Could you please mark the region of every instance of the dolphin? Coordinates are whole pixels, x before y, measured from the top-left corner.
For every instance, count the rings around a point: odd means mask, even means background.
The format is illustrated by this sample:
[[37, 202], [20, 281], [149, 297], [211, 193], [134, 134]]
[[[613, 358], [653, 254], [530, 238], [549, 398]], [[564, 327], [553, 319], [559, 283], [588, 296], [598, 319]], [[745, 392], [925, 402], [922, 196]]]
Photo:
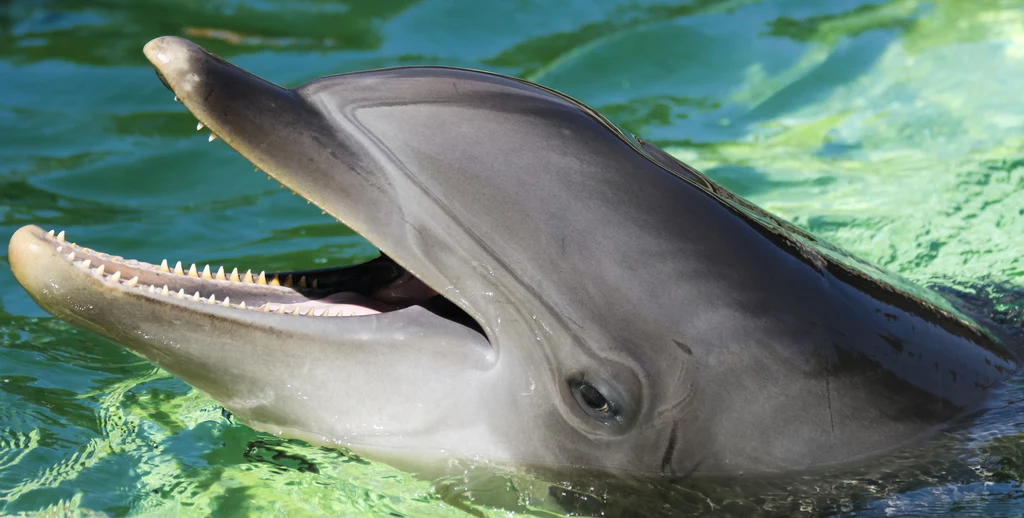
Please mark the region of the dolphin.
[[260, 169], [363, 236], [382, 253], [370, 262], [341, 268], [272, 273], [141, 262], [94, 251], [32, 225], [12, 236], [8, 257], [17, 280], [42, 308], [65, 321], [121, 344], [203, 391], [255, 429], [352, 451], [412, 470], [462, 457], [496, 465], [574, 467], [653, 475], [793, 472], [869, 458], [922, 439], [980, 405], [1017, 367], [1016, 354], [941, 298], [865, 263], [768, 214], [642, 139], [629, 136], [581, 102], [542, 86], [492, 73], [445, 67], [405, 67], [329, 76], [287, 90], [249, 73], [180, 37], [160, 37], [143, 49], [159, 78], [206, 128]]

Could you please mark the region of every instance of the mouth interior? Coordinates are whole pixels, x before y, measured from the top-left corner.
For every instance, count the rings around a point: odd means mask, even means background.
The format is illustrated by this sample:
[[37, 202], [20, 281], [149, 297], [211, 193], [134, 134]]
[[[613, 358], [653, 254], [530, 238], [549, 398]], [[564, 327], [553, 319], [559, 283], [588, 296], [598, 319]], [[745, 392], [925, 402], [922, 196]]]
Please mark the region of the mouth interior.
[[240, 272], [236, 267], [228, 271], [223, 266], [213, 270], [208, 264], [200, 269], [194, 264], [186, 267], [179, 261], [172, 266], [167, 260], [154, 264], [107, 254], [66, 242], [63, 231], [58, 234], [52, 232], [42, 237], [76, 268], [109, 285], [130, 290], [139, 290], [149, 295], [160, 295], [246, 310], [305, 316], [356, 317], [395, 311], [417, 305], [445, 318], [482, 332], [475, 320], [385, 255], [357, 265], [334, 268], [285, 272]]

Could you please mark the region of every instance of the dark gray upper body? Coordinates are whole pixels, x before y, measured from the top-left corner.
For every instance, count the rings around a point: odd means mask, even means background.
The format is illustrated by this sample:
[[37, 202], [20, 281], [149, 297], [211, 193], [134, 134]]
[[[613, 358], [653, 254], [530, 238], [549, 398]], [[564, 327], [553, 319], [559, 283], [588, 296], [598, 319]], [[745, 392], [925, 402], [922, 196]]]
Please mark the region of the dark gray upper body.
[[[388, 451], [385, 458], [439, 451], [515, 463], [587, 466], [666, 474], [793, 470], [838, 463], [882, 452], [923, 436], [982, 400], [987, 391], [1017, 367], [1012, 354], [942, 302], [921, 299], [897, 281], [863, 273], [856, 262], [751, 206], [650, 145], [626, 137], [586, 106], [552, 91], [509, 77], [452, 68], [400, 68], [326, 77], [292, 90], [277, 88], [176, 38], [161, 38], [146, 48], [164, 81], [205, 125], [256, 165], [352, 227], [407, 270], [474, 318], [488, 339], [476, 364], [449, 340], [439, 350], [450, 347], [457, 365], [474, 365], [472, 375], [438, 365], [410, 380], [418, 355], [396, 352], [383, 361], [402, 364], [403, 377], [383, 384], [376, 399], [354, 385], [353, 332], [310, 350], [301, 343], [281, 344], [279, 354], [314, 355], [323, 371], [278, 369], [272, 377], [247, 374], [269, 386], [300, 377], [323, 396], [306, 403], [279, 397], [255, 410], [224, 404], [263, 427], [302, 437], [346, 438], [345, 446]], [[409, 382], [447, 398], [424, 423], [402, 423], [421, 416], [402, 406], [431, 404], [388, 395], [388, 385], [406, 395]], [[215, 374], [190, 377], [188, 362], [159, 360], [164, 353], [146, 355], [223, 401], [231, 399]], [[366, 415], [376, 416], [384, 429], [431, 429], [431, 433], [352, 438], [347, 434]], [[597, 389], [609, 407], [597, 413], [581, 390]], [[273, 355], [268, 352], [266, 369], [274, 369]], [[239, 343], [238, 354], [255, 355]]]

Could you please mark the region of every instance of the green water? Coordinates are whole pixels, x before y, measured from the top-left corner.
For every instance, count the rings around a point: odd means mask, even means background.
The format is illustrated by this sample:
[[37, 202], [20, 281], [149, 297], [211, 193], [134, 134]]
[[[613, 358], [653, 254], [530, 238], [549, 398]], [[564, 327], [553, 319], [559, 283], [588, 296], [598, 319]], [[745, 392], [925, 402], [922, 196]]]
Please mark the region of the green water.
[[[140, 52], [145, 41], [163, 34], [184, 35], [274, 82], [291, 86], [327, 74], [402, 64], [443, 64], [482, 68], [524, 77], [565, 92], [597, 108], [622, 127], [653, 141], [745, 197], [808, 230], [923, 285], [949, 293], [1017, 339], [1024, 315], [1024, 1], [693, 0], [687, 3], [559, 1], [450, 2], [405, 0], [327, 2], [314, 0], [152, 1], [9, 0], [0, 4], [0, 239], [27, 223], [67, 230], [71, 241], [147, 261], [167, 259], [283, 270], [354, 262], [374, 254], [371, 245], [266, 179], [224, 145], [194, 131], [195, 121], [157, 80]], [[0, 255], [0, 515], [34, 512], [124, 515], [284, 514], [446, 516], [558, 513], [523, 489], [532, 483], [498, 477], [504, 497], [482, 502], [461, 480], [424, 481], [386, 466], [254, 432], [225, 418], [215, 402], [111, 343], [63, 324], [41, 311], [16, 284]], [[1024, 380], [1015, 379], [995, 407], [958, 437], [974, 475], [887, 490], [871, 484], [828, 500], [834, 509], [864, 513], [949, 512], [1020, 515], [1024, 467]], [[794, 485], [788, 497], [812, 513], [829, 509]], [[754, 509], [709, 502], [686, 510]]]

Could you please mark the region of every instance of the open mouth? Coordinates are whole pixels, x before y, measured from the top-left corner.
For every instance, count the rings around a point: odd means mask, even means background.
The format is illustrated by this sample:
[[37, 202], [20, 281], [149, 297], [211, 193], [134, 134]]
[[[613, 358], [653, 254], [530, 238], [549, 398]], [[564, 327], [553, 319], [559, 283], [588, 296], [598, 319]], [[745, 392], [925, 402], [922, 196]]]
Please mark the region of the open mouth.
[[356, 317], [398, 310], [419, 304], [435, 313], [457, 321], [472, 320], [459, 309], [384, 255], [362, 264], [347, 267], [287, 272], [241, 271], [220, 266], [215, 270], [208, 265], [201, 267], [191, 263], [187, 268], [179, 261], [172, 264], [165, 259], [156, 264], [115, 256], [80, 246], [65, 239], [65, 232], [44, 232], [36, 227], [31, 230], [36, 243], [51, 247], [66, 260], [67, 265], [111, 289], [134, 290], [144, 295], [173, 297], [201, 304], [213, 304], [245, 310], [304, 316]]
[[[482, 327], [468, 314], [384, 254], [363, 264], [334, 268], [284, 272], [245, 271], [229, 266], [199, 266], [195, 263], [163, 260], [158, 263], [151, 263], [95, 251], [66, 240], [65, 231], [46, 231], [30, 225], [12, 237], [12, 246], [51, 247], [50, 261], [34, 266], [37, 270], [50, 268], [53, 278], [60, 267], [81, 276], [80, 280], [95, 284], [96, 288], [113, 290], [156, 299], [171, 298], [187, 304], [216, 305], [241, 311], [265, 312], [306, 317], [333, 317], [354, 318], [396, 311], [418, 305], [436, 315], [484, 334]], [[213, 142], [216, 138], [212, 131], [208, 141]], [[200, 120], [197, 131], [206, 126]], [[157, 71], [162, 83], [168, 84]]]
[[[336, 268], [281, 272], [245, 270], [229, 265], [201, 265], [190, 261], [164, 260], [149, 262], [124, 258], [70, 243], [63, 231], [47, 231], [30, 225], [19, 230], [10, 241], [11, 263], [16, 277], [45, 309], [101, 332], [114, 333], [112, 325], [130, 334], [139, 332], [133, 325], [137, 318], [176, 318], [175, 306], [249, 323], [260, 312], [291, 316], [359, 320], [367, 323], [366, 330], [375, 330], [376, 317], [406, 309], [421, 309], [487, 337], [482, 326], [470, 315], [386, 254], [361, 264]], [[273, 157], [265, 156], [267, 134], [244, 134], [251, 125], [225, 123], [226, 116], [275, 118], [274, 105], [303, 106], [288, 91], [253, 78], [250, 82], [251, 92], [241, 92], [238, 82], [254, 77], [188, 43], [172, 41], [163, 46], [157, 41], [147, 46], [147, 54], [154, 63], [158, 78], [199, 121], [196, 130], [211, 129], [209, 142], [216, 140], [213, 131], [224, 130], [223, 141], [261, 169], [267, 161], [273, 166]], [[311, 203], [323, 206], [323, 188], [301, 184], [307, 176], [296, 170], [306, 165], [302, 157], [287, 168], [269, 167], [268, 175]], [[237, 107], [210, 103], [193, 82], [200, 80], [218, 87], [229, 100], [249, 95], [256, 100]], [[169, 308], [166, 313], [143, 311], [142, 298]], [[169, 81], [159, 63], [175, 68], [177, 81]], [[303, 121], [307, 114], [300, 109], [293, 115]], [[306, 156], [315, 156], [322, 149], [311, 149]], [[390, 322], [412, 322], [395, 318]]]
[[280, 314], [311, 317], [357, 317], [395, 311], [417, 305], [437, 315], [482, 332], [478, 324], [458, 307], [437, 293], [385, 255], [358, 265], [335, 268], [287, 272], [241, 271], [235, 268], [190, 265], [186, 267], [179, 261], [172, 263], [164, 259], [158, 264], [129, 259], [100, 252], [66, 241], [65, 232], [45, 231], [36, 227], [27, 227], [34, 245], [51, 247], [65, 262], [66, 268], [74, 268], [81, 275], [107, 289], [121, 290], [149, 297], [169, 297], [198, 304], [214, 305], [246, 311], [271, 312]]

